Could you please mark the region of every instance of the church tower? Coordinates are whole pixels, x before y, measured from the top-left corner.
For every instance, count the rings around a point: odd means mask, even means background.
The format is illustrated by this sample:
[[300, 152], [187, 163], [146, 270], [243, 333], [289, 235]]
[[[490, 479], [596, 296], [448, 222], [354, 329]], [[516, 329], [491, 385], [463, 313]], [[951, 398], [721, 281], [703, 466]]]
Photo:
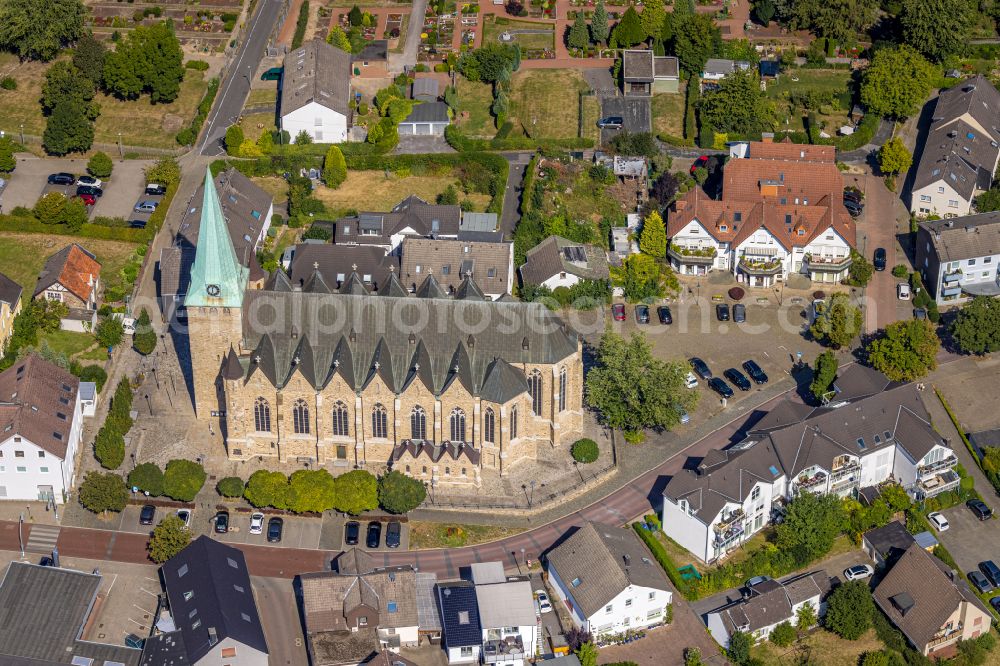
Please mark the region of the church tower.
[[242, 309], [244, 292], [247, 287], [249, 270], [238, 261], [210, 170], [206, 169], [200, 225], [190, 279], [184, 303], [188, 318], [188, 332], [196, 416], [200, 419], [208, 419], [213, 411], [222, 410], [225, 403], [221, 388], [220, 371], [230, 346], [239, 349], [242, 338]]

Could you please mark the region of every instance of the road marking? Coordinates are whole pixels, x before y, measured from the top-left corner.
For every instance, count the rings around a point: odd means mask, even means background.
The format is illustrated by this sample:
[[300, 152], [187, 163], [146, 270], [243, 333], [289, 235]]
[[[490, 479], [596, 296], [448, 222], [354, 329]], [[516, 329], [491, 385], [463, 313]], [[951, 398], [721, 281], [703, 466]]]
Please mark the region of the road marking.
[[40, 524], [33, 524], [31, 527], [28, 540], [25, 549], [27, 552], [40, 553], [50, 553], [56, 546], [61, 529], [59, 526]]

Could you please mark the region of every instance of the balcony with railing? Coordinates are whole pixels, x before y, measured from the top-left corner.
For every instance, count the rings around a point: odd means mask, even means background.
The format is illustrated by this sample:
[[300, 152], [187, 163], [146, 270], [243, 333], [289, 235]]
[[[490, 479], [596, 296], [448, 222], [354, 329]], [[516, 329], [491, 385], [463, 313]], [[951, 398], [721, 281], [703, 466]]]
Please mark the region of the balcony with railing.
[[737, 509], [724, 516], [722, 520], [714, 526], [715, 536], [714, 542], [716, 547], [720, 548], [731, 543], [739, 538], [744, 534], [746, 526], [745, 524], [746, 516], [742, 509]]
[[525, 660], [526, 656], [522, 639], [519, 634], [513, 634], [501, 639], [488, 640], [484, 643], [483, 650], [484, 661], [488, 664], [497, 664], [512, 663]]
[[774, 275], [781, 273], [783, 269], [783, 263], [781, 259], [777, 258], [756, 258], [752, 256], [744, 255], [739, 259], [739, 267], [742, 272], [751, 275], [767, 276]]
[[917, 472], [919, 479], [936, 475], [940, 471], [953, 469], [958, 462], [956, 455], [950, 455], [945, 458], [925, 465], [919, 466]]
[[963, 623], [959, 622], [957, 627], [949, 627], [937, 633], [927, 644], [927, 650], [930, 651], [944, 645], [958, 640], [962, 637]]
[[950, 273], [946, 273], [943, 277], [943, 284], [946, 286], [957, 286], [960, 282], [964, 274], [960, 271]]
[[841, 272], [850, 266], [853, 259], [849, 256], [837, 256], [806, 254], [805, 259], [809, 270], [819, 272]]
[[671, 245], [667, 252], [668, 256], [682, 264], [713, 265], [718, 252], [716, 247], [680, 246]]
[[860, 486], [861, 468], [860, 463], [853, 462], [834, 469], [830, 477], [831, 484], [830, 488], [830, 492], [838, 494], [844, 494]]
[[804, 490], [812, 492], [821, 492], [825, 491], [828, 478], [828, 474], [823, 471], [816, 471], [799, 475], [796, 480], [796, 488], [800, 490]]
[[927, 478], [922, 478], [916, 485], [924, 498], [930, 498], [947, 491], [953, 490], [959, 487], [961, 479], [955, 471], [947, 469]]

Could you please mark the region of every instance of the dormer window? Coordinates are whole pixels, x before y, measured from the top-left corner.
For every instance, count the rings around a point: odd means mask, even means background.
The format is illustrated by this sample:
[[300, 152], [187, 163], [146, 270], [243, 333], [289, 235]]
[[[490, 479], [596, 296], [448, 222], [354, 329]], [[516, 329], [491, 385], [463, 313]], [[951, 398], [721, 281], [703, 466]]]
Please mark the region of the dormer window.
[[738, 222], [742, 221], [742, 213], [740, 212], [735, 212], [734, 215], [734, 222]]
[[728, 231], [728, 225], [724, 224], [719, 225], [719, 229], [721, 232], [725, 232]]

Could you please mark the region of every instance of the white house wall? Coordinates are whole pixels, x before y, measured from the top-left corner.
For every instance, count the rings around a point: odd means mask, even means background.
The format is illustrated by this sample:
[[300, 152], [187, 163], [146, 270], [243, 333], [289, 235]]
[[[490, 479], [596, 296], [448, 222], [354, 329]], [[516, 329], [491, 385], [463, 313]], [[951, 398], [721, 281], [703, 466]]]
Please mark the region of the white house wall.
[[912, 192], [910, 212], [920, 215], [936, 214], [943, 217], [969, 215], [971, 207], [971, 202], [955, 191], [943, 178]]
[[448, 664], [478, 664], [480, 659], [481, 646], [472, 646], [472, 655], [467, 657], [461, 656], [461, 647], [448, 648]]
[[587, 620], [582, 614], [569, 588], [561, 579], [556, 568], [553, 565], [548, 571], [550, 579], [556, 592], [557, 597], [562, 601], [569, 611], [573, 622], [581, 629], [588, 630]]
[[712, 559], [710, 532], [710, 527], [697, 518], [683, 511], [672, 499], [664, 497], [661, 519], [662, 528], [665, 534], [704, 561], [708, 561]]
[[[0, 493], [0, 499], [35, 501], [39, 499], [39, 486], [51, 486], [56, 503], [63, 504], [65, 491], [73, 487], [75, 480], [75, 459], [82, 433], [82, 404], [78, 396], [69, 416], [72, 420], [67, 441], [66, 459], [60, 459], [14, 431], [0, 444]], [[23, 451], [23, 457], [17, 457], [16, 451]]]
[[557, 274], [549, 278], [542, 282], [542, 285], [547, 287], [553, 290], [559, 287], [571, 287], [581, 281], [579, 277], [570, 273], [557, 273]]
[[305, 131], [316, 143], [340, 143], [348, 140], [347, 116], [314, 102], [312, 102], [282, 117], [281, 121], [282, 129], [288, 132], [292, 141], [300, 132]]
[[[198, 661], [194, 662], [193, 666], [216, 666], [220, 664], [225, 664], [229, 666], [268, 666], [269, 661], [267, 654], [243, 644], [230, 636], [218, 643]], [[223, 650], [235, 649], [235, 656], [222, 657]]]
[[[640, 586], [629, 586], [610, 601], [601, 609], [588, 618], [590, 632], [595, 635], [607, 633], [620, 633], [630, 629], [639, 628], [661, 623], [666, 605], [671, 602], [671, 592]], [[652, 612], [657, 614], [652, 617], [648, 616]]]

